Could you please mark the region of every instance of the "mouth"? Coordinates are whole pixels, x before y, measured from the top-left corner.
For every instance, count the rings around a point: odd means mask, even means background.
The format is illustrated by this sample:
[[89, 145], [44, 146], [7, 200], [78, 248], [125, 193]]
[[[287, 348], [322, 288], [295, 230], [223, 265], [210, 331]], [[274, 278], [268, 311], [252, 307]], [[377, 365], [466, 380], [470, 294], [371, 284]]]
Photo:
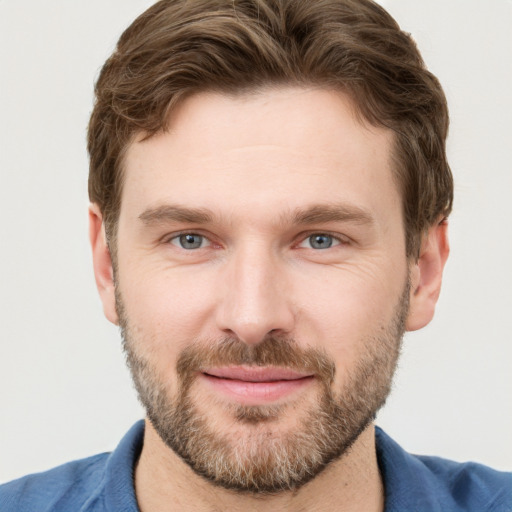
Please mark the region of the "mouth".
[[272, 403], [295, 394], [308, 385], [312, 383], [315, 378], [314, 374], [307, 374], [284, 368], [274, 367], [248, 367], [239, 366], [235, 367], [210, 368], [201, 372], [201, 376], [214, 392], [221, 394], [244, 405], [260, 405]]

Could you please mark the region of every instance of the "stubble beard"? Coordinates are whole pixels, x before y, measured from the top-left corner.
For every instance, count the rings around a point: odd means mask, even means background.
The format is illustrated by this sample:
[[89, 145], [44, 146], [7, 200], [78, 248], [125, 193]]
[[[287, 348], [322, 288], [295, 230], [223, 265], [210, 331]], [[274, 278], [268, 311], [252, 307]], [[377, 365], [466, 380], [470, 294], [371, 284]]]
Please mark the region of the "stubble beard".
[[[153, 427], [165, 444], [186, 462], [196, 473], [215, 485], [238, 492], [256, 494], [272, 494], [299, 489], [319, 474], [332, 462], [341, 458], [373, 420], [389, 394], [400, 350], [409, 303], [409, 285], [406, 285], [390, 325], [381, 327], [379, 334], [360, 341], [365, 349], [354, 368], [346, 370], [343, 388], [336, 393], [332, 389], [336, 369], [333, 360], [323, 351], [312, 348], [302, 348], [292, 339], [284, 337], [268, 337], [257, 345], [248, 345], [235, 338], [226, 338], [215, 343], [193, 342], [179, 354], [176, 367], [179, 385], [173, 398], [166, 383], [159, 381], [156, 365], [143, 356], [139, 348], [142, 340], [134, 340], [120, 293], [115, 294], [126, 357], [139, 398]], [[285, 367], [299, 372], [313, 373], [317, 382], [317, 400], [309, 400], [303, 410], [304, 403], [267, 406], [222, 405], [231, 417], [230, 429], [216, 428], [214, 415], [208, 415], [206, 405], [194, 399], [194, 383], [203, 368], [228, 365], [271, 366]], [[279, 423], [290, 409], [298, 418], [293, 429], [283, 430]], [[231, 429], [236, 425], [236, 435]]]

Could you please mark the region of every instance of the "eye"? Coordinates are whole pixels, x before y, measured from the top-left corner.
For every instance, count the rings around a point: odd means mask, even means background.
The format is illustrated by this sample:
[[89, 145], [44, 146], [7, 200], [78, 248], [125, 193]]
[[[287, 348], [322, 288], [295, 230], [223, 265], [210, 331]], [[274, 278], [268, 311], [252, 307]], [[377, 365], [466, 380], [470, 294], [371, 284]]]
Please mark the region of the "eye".
[[208, 239], [201, 235], [193, 233], [186, 233], [173, 237], [170, 241], [172, 244], [183, 249], [188, 250], [192, 250], [202, 248], [208, 245], [209, 243]]
[[300, 247], [312, 248], [318, 250], [327, 249], [340, 244], [340, 240], [333, 236], [328, 234], [322, 233], [316, 233], [311, 235], [303, 241], [300, 245]]

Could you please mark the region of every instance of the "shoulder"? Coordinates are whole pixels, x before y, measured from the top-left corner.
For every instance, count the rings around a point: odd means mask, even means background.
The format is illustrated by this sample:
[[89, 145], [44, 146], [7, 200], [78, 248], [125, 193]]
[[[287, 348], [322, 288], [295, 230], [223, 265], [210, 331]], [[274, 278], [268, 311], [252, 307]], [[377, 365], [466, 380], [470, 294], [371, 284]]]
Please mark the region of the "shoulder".
[[112, 453], [105, 453], [65, 464], [46, 472], [30, 475], [0, 486], [0, 512], [93, 512], [109, 511], [138, 512], [133, 482], [133, 471], [142, 448], [144, 433], [144, 421], [139, 421], [128, 431]]
[[36, 510], [40, 512], [53, 511], [79, 511], [82, 507], [98, 490], [104, 477], [104, 470], [109, 454], [104, 453], [81, 460], [70, 462], [45, 472], [29, 475], [0, 486], [0, 511], [5, 512], [32, 512]]
[[487, 466], [473, 462], [460, 463], [438, 457], [424, 456], [416, 456], [417, 460], [424, 466], [439, 489], [446, 494], [459, 505], [461, 510], [512, 512], [512, 473], [495, 470]]
[[499, 471], [474, 462], [460, 463], [438, 457], [413, 455], [408, 453], [381, 430], [377, 428], [376, 433], [378, 460], [386, 488], [387, 512], [407, 510], [463, 512], [512, 512], [512, 473]]

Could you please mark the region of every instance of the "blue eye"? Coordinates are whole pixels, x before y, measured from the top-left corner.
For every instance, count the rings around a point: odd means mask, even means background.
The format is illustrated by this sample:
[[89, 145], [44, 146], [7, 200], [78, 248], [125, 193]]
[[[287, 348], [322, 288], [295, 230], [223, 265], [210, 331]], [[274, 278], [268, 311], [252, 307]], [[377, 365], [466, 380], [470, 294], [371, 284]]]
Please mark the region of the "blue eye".
[[312, 248], [317, 250], [328, 249], [340, 243], [338, 239], [330, 235], [322, 233], [315, 233], [304, 240], [301, 245], [303, 247], [307, 247]]
[[202, 247], [206, 244], [207, 240], [204, 236], [192, 233], [187, 233], [174, 237], [171, 241], [171, 243], [183, 249], [190, 250], [198, 249]]
[[333, 237], [328, 235], [322, 234], [315, 234], [309, 237], [309, 242], [312, 248], [317, 249], [325, 249], [330, 248], [333, 244]]

